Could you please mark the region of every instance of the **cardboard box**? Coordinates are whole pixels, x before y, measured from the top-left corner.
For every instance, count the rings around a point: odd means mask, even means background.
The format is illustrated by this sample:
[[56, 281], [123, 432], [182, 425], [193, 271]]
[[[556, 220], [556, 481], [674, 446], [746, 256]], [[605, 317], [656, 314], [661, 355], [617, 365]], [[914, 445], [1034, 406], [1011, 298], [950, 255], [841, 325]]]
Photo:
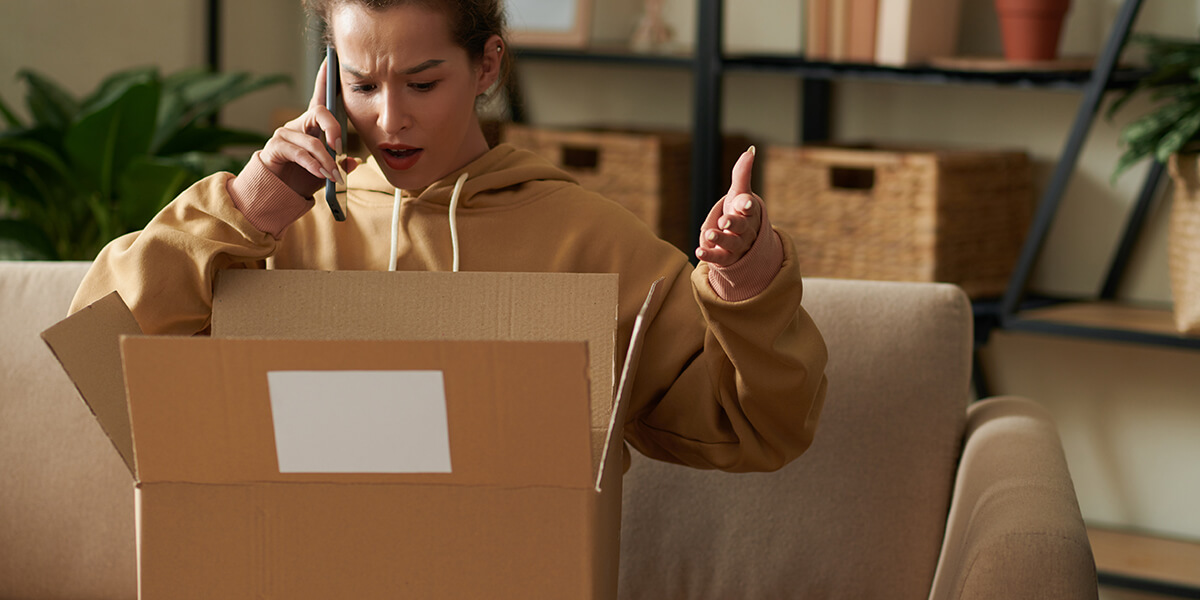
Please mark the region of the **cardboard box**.
[[639, 352], [641, 317], [628, 346], [620, 379], [615, 378], [616, 275], [552, 274], [227, 271], [217, 281], [212, 337], [141, 336], [127, 308], [115, 292], [42, 333], [133, 473], [137, 513], [139, 598], [523, 598], [538, 597], [615, 598], [617, 586], [624, 407]]

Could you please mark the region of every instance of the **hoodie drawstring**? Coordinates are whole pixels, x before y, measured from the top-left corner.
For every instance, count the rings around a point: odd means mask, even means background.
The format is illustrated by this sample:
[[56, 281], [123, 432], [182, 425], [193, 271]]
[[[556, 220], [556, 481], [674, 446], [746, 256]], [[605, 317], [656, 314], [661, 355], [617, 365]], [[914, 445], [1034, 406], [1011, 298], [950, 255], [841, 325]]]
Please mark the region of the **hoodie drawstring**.
[[[449, 208], [449, 221], [452, 249], [452, 272], [459, 272], [460, 256], [458, 238], [456, 212], [461, 190], [468, 177], [468, 173], [463, 173], [457, 180], [452, 193]], [[395, 271], [397, 266], [398, 254], [399, 220], [401, 201], [401, 189], [395, 189], [391, 231], [391, 248], [388, 271]]]
[[450, 228], [453, 260], [452, 265], [452, 272], [459, 272], [460, 258], [456, 216], [458, 203], [462, 187], [468, 178], [468, 174], [464, 172], [458, 179], [453, 190], [449, 207], [449, 224]]
[[401, 190], [397, 188], [394, 193], [394, 200], [391, 229], [391, 250], [389, 260], [389, 271], [395, 271], [397, 266], [398, 254], [398, 237], [399, 221], [401, 201]]

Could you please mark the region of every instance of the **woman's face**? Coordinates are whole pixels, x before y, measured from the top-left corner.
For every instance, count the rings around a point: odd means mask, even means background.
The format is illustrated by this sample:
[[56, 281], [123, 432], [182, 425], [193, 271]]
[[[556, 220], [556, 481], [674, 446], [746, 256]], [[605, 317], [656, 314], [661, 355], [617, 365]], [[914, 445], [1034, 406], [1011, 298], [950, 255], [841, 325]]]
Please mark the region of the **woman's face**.
[[499, 62], [499, 37], [491, 39], [484, 48], [498, 55], [474, 64], [465, 50], [454, 43], [444, 14], [417, 6], [400, 6], [376, 12], [355, 3], [344, 3], [331, 13], [330, 24], [338, 53], [346, 113], [392, 185], [404, 189], [420, 189], [441, 179], [485, 153], [489, 149], [480, 129], [475, 111], [476, 96], [485, 92], [495, 80]]

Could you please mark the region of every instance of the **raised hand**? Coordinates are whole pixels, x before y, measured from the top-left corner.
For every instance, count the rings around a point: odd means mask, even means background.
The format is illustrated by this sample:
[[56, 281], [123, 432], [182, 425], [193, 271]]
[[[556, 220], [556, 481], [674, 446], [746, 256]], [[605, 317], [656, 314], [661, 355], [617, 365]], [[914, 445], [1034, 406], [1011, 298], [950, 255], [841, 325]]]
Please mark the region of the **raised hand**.
[[721, 267], [727, 267], [738, 261], [753, 246], [762, 222], [764, 206], [762, 200], [751, 189], [751, 177], [756, 150], [751, 146], [739, 159], [733, 167], [731, 185], [726, 195], [714, 205], [702, 226], [696, 255], [699, 260]]
[[[300, 195], [304, 197], [312, 196], [327, 178], [345, 184], [334, 158], [329, 154], [324, 144], [328, 143], [339, 155], [344, 151], [341, 147], [342, 129], [337, 119], [325, 106], [326, 69], [324, 61], [316, 77], [314, 93], [306, 112], [276, 130], [259, 155], [264, 166]], [[345, 162], [346, 171], [350, 171], [358, 165], [348, 158]]]

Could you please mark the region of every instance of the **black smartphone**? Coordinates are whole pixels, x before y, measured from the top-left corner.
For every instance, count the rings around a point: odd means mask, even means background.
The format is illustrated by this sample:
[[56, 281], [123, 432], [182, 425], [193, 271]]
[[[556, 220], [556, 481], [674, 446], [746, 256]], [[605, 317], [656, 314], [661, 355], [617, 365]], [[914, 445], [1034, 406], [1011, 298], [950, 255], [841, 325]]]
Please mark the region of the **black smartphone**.
[[[332, 45], [326, 47], [326, 93], [325, 106], [337, 119], [341, 127], [342, 147], [345, 148], [346, 142], [346, 117], [342, 103], [340, 79], [340, 71], [337, 54]], [[332, 180], [327, 180], [325, 188], [326, 201], [336, 221], [344, 221], [346, 217], [337, 198], [336, 182]], [[323, 136], [323, 142], [331, 156], [337, 158], [335, 150], [328, 145]]]

